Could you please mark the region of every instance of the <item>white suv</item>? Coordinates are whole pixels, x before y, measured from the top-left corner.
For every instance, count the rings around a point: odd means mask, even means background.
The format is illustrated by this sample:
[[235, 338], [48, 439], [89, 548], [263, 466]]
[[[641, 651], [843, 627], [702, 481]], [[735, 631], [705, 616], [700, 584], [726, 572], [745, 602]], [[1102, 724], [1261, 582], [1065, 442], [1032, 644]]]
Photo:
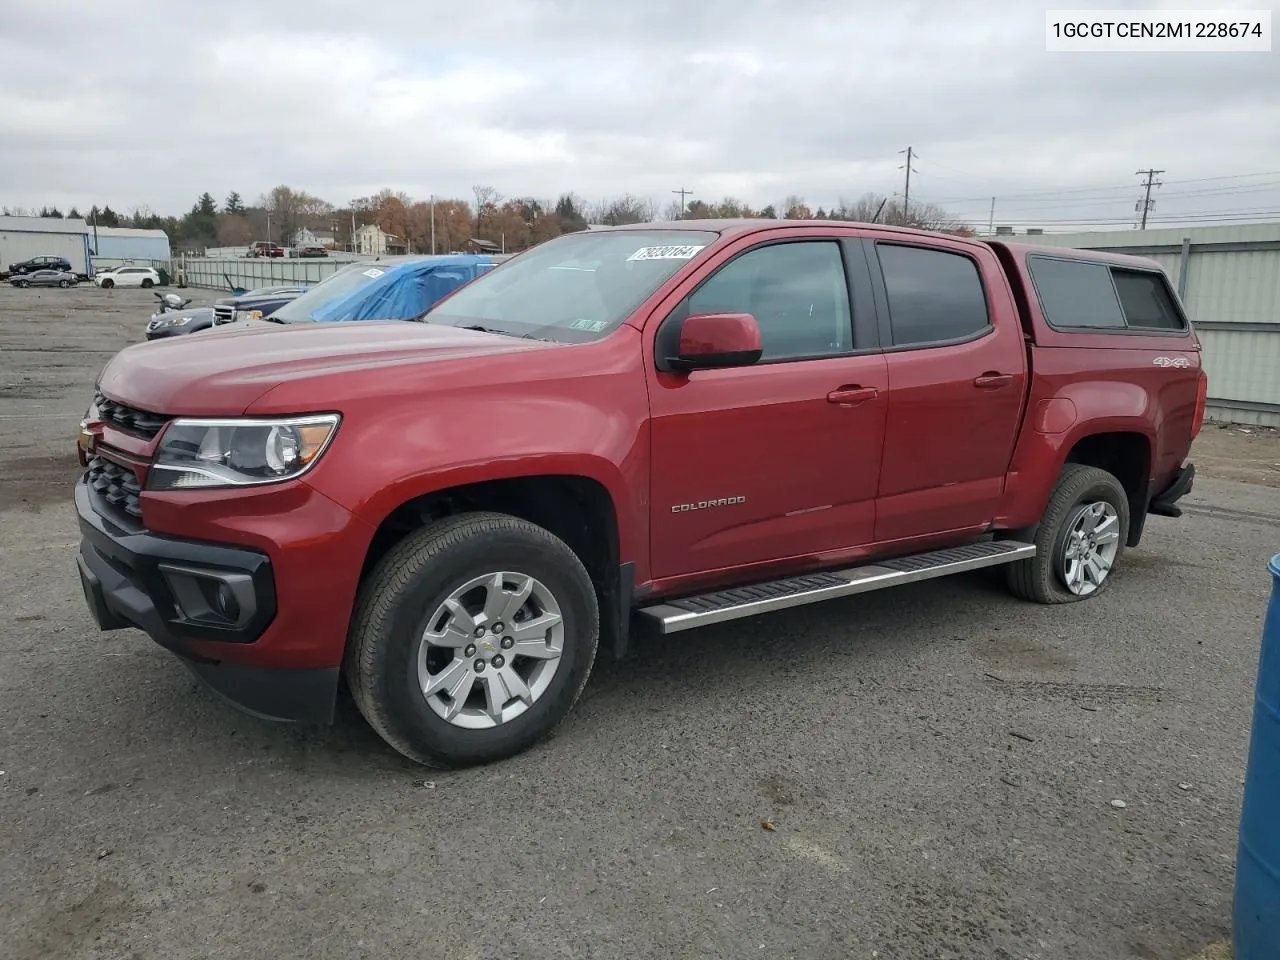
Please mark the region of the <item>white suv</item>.
[[148, 266], [121, 266], [94, 275], [93, 282], [97, 285], [104, 288], [121, 287], [138, 287], [149, 288], [160, 284], [160, 277], [156, 269]]

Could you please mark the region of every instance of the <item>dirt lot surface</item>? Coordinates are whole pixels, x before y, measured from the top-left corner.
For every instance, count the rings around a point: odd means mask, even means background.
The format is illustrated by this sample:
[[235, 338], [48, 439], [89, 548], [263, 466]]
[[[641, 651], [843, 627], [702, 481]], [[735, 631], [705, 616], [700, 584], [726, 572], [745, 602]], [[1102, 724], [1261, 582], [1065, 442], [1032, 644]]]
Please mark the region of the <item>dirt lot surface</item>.
[[1270, 588], [1264, 563], [1280, 549], [1280, 440], [1270, 432], [1208, 429], [1195, 450], [1202, 472], [1182, 520], [1155, 519], [1104, 598], [1059, 609], [1013, 601], [990, 575], [957, 578], [781, 613], [668, 639], [644, 637], [629, 662], [601, 661], [576, 712], [551, 742], [505, 764], [449, 775], [416, 768], [382, 745], [345, 701], [334, 728], [289, 727], [243, 717], [198, 688], [175, 659], [134, 630], [101, 634], [92, 627], [76, 580], [73, 435], [97, 373], [115, 350], [139, 338], [152, 296], [138, 291], [0, 291], [0, 957], [59, 958], [805, 958], [1185, 960], [1228, 937], [1240, 795], [1261, 620]]

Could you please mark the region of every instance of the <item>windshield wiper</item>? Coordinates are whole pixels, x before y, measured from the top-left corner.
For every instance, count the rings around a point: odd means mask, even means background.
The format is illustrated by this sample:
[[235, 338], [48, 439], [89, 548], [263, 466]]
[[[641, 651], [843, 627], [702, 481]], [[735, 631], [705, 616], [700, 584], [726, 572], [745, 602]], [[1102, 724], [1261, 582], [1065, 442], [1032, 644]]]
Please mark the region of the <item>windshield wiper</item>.
[[508, 336], [514, 336], [510, 332], [475, 324], [470, 325], [462, 325], [456, 328], [462, 329]]

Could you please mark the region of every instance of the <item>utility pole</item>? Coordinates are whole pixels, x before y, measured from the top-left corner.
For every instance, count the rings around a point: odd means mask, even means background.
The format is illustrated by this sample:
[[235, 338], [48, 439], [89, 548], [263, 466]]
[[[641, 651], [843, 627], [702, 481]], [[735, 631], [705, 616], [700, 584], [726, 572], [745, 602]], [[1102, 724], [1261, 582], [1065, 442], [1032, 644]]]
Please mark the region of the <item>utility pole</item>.
[[435, 210], [435, 197], [433, 193], [430, 198], [430, 206], [431, 226], [430, 230], [431, 242], [431, 251], [432, 255], [436, 255], [436, 233]]
[[1139, 229], [1146, 230], [1148, 213], [1155, 203], [1151, 199], [1151, 191], [1153, 186], [1158, 187], [1162, 185], [1162, 181], [1155, 181], [1153, 177], [1167, 171], [1155, 169], [1137, 170], [1135, 175], [1146, 176], [1144, 198], [1135, 205], [1135, 210], [1141, 210], [1141, 225]]
[[996, 197], [992, 196], [991, 200], [988, 230], [988, 235], [992, 235], [994, 231], [994, 213], [996, 201]]
[[910, 145], [903, 151], [899, 151], [899, 153], [906, 153], [904, 195], [903, 210], [903, 217], [904, 225], [908, 217], [910, 178], [912, 171], [912, 163], [913, 157], [918, 159], [918, 155], [914, 155], [913, 149]]
[[680, 219], [684, 218], [686, 211], [686, 204], [685, 197], [693, 194], [693, 191], [685, 188], [679, 188], [681, 189], [670, 191], [674, 194], [678, 194], [680, 197]]

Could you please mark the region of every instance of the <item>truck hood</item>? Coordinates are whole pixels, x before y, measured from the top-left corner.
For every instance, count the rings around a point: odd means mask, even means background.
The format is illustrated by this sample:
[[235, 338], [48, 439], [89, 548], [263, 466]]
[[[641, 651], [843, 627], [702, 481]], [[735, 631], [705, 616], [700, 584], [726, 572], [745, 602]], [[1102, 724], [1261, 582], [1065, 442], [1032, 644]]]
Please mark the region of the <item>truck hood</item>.
[[217, 336], [180, 337], [135, 344], [119, 352], [103, 370], [98, 387], [107, 397], [139, 409], [161, 414], [195, 416], [228, 416], [242, 414], [255, 400], [282, 383], [319, 378], [364, 369], [554, 348], [556, 344], [423, 323], [402, 321], [283, 325], [262, 321], [246, 321], [223, 328]]

